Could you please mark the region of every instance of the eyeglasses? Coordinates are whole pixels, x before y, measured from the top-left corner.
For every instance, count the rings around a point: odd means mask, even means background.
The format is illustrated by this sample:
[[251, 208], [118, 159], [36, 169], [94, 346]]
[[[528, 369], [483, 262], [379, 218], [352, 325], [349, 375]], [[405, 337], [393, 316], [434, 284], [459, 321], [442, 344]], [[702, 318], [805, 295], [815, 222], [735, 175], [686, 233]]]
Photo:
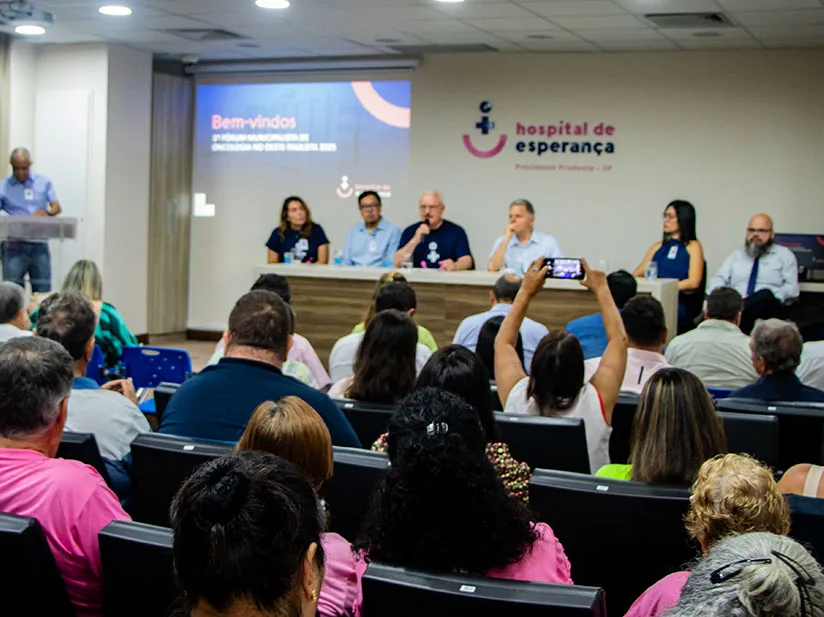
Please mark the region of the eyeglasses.
[[361, 204], [363, 205], [359, 205], [359, 209], [362, 210], [372, 209], [376, 209], [380, 207], [380, 204]]
[[763, 233], [768, 233], [772, 232], [772, 228], [766, 229], [768, 228], [753, 228], [749, 227], [747, 228], [747, 232], [748, 234]]

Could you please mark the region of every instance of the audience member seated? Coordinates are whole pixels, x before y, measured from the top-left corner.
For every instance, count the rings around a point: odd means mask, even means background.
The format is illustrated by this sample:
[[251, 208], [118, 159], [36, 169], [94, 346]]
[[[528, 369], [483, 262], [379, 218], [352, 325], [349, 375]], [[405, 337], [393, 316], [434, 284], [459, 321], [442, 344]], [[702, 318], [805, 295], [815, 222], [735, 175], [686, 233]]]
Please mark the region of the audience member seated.
[[390, 422], [387, 441], [390, 466], [377, 490], [357, 543], [359, 549], [358, 576], [362, 575], [370, 559], [401, 567], [449, 572], [460, 572], [503, 579], [572, 584], [569, 562], [560, 543], [547, 524], [531, 522], [530, 512], [524, 503], [508, 494], [485, 452], [486, 440], [476, 411], [460, 397], [436, 388], [424, 388], [413, 393], [401, 406]]
[[[478, 349], [480, 331], [489, 320], [498, 317], [502, 320], [510, 311], [521, 284], [521, 277], [513, 274], [505, 274], [498, 279], [489, 295], [491, 307], [488, 311], [467, 317], [459, 325], [453, 339], [453, 344], [461, 345], [474, 352]], [[519, 331], [523, 344], [523, 358], [526, 371], [528, 374], [536, 347], [543, 337], [549, 333], [545, 326], [527, 317], [523, 321]]]
[[772, 219], [765, 214], [757, 214], [750, 219], [743, 248], [738, 249], [728, 256], [717, 273], [711, 279], [708, 286], [710, 291], [722, 286], [732, 287], [744, 298], [740, 329], [746, 334], [750, 334], [757, 319], [784, 318], [787, 312], [786, 303], [800, 296], [797, 261], [794, 254], [789, 248], [775, 244], [775, 236]]
[[[80, 260], [74, 264], [64, 280], [61, 292], [78, 292], [91, 303], [98, 320], [95, 332], [95, 342], [102, 350], [107, 368], [116, 367], [121, 359], [123, 347], [139, 345], [137, 339], [128, 329], [122, 316], [114, 306], [102, 300], [102, 279], [101, 274], [95, 262], [88, 260]], [[39, 308], [31, 316], [32, 321], [36, 326]]]
[[26, 336], [31, 336], [31, 323], [27, 306], [25, 289], [15, 283], [8, 281], [0, 282], [0, 344], [11, 339]]
[[676, 368], [665, 368], [658, 371], [647, 383], [641, 395], [637, 411], [634, 417], [629, 461], [628, 465], [608, 464], [597, 472], [597, 476], [660, 484], [691, 485], [704, 461], [726, 451], [726, 441], [724, 429], [711, 398], [699, 379], [687, 371]]
[[[636, 278], [644, 276], [647, 267], [651, 262], [656, 264], [658, 278], [673, 278], [679, 281], [678, 288], [680, 292], [700, 290], [705, 274], [705, 264], [703, 248], [696, 235], [696, 215], [694, 207], [689, 201], [675, 200], [668, 204], [663, 214], [663, 239], [653, 244], [633, 274]], [[679, 323], [694, 319], [697, 315], [689, 315], [687, 307], [684, 302], [684, 296], [679, 293]], [[692, 325], [685, 323], [685, 327]]]
[[[298, 467], [310, 480], [313, 488], [321, 500], [325, 499], [333, 474], [333, 449], [330, 435], [321, 417], [308, 405], [298, 397], [288, 396], [275, 403], [268, 401], [258, 406], [237, 446], [238, 451], [250, 450], [268, 452], [284, 459]], [[323, 583], [318, 604], [318, 613], [323, 616], [353, 615], [357, 587], [355, 583], [355, 559], [351, 544], [337, 533], [322, 533], [321, 545], [325, 554], [325, 566], [323, 574]]]
[[[648, 380], [660, 369], [671, 366], [661, 352], [667, 340], [668, 332], [663, 308], [659, 301], [648, 295], [640, 295], [631, 299], [620, 313], [628, 339], [627, 361], [621, 391], [640, 394]], [[602, 358], [593, 358], [585, 361], [585, 380], [589, 381], [595, 373]]]
[[[790, 514], [786, 499], [781, 495], [772, 473], [767, 467], [746, 455], [726, 454], [709, 460], [702, 465], [692, 489], [690, 508], [685, 520], [687, 529], [691, 537], [699, 543], [702, 551], [705, 556], [716, 543], [728, 537], [755, 532], [768, 532], [786, 536], [790, 527]], [[668, 575], [646, 590], [636, 601], [625, 617], [656, 617], [663, 614], [677, 603], [689, 575], [687, 570]]]
[[290, 463], [270, 453], [247, 451], [223, 457], [200, 466], [184, 483], [176, 496], [171, 509], [174, 566], [183, 614], [193, 617], [230, 617], [276, 615], [295, 617], [315, 617], [325, 568], [322, 535], [324, 524], [316, 496], [305, 475]]
[[824, 402], [824, 391], [803, 385], [795, 373], [800, 361], [803, 343], [799, 330], [794, 323], [777, 319], [769, 319], [758, 323], [752, 331], [751, 340], [752, 363], [757, 373], [761, 376], [756, 383], [736, 390], [729, 396], [737, 398], [746, 398], [770, 401]]
[[824, 578], [821, 567], [803, 546], [790, 538], [768, 533], [751, 533], [729, 538], [718, 544], [694, 569], [683, 588], [678, 604], [667, 615], [671, 617], [820, 617], [824, 612]]
[[127, 499], [131, 491], [131, 443], [139, 434], [151, 432], [150, 425], [138, 407], [137, 397], [131, 379], [111, 381], [101, 386], [94, 380], [86, 377], [87, 367], [94, 353], [95, 340], [94, 335], [96, 320], [91, 304], [77, 292], [62, 292], [48, 297], [41, 303], [36, 336], [53, 340], [62, 345], [74, 360], [73, 372], [74, 376], [65, 428], [70, 431], [94, 434], [102, 458], [116, 493], [122, 499]]
[[705, 387], [709, 388], [733, 390], [754, 383], [758, 378], [752, 363], [749, 337], [741, 332], [739, 326], [741, 318], [742, 304], [741, 294], [729, 287], [718, 287], [710, 293], [706, 303], [705, 318], [694, 330], [675, 337], [668, 345], [665, 354], [668, 361], [674, 366], [688, 370], [701, 379]]
[[401, 232], [399, 227], [385, 219], [382, 215], [382, 202], [378, 193], [370, 190], [362, 192], [358, 197], [359, 213], [363, 220], [350, 228], [346, 236], [342, 258], [342, 265], [351, 266], [378, 267], [390, 267], [393, 262], [395, 253], [399, 246]]
[[515, 348], [519, 327], [531, 300], [544, 285], [547, 268], [542, 266], [542, 260], [536, 260], [527, 273], [510, 312], [505, 319], [495, 343], [495, 374], [498, 391], [505, 412], [546, 416], [579, 417], [584, 420], [590, 465], [593, 473], [609, 462], [608, 451], [613, 409], [618, 399], [627, 361], [627, 341], [621, 317], [607, 285], [605, 272], [591, 269], [584, 260], [586, 278], [580, 283], [596, 295], [609, 342], [597, 370], [589, 381], [585, 381], [583, 350], [576, 337], [563, 330], [551, 333], [540, 342], [533, 359], [531, 376], [525, 374]]
[[416, 268], [431, 268], [449, 271], [474, 269], [474, 263], [466, 232], [462, 227], [443, 218], [445, 207], [441, 194], [437, 191], [428, 191], [421, 196], [419, 203], [419, 215], [422, 222], [412, 224], [403, 230], [400, 240], [400, 247], [395, 256], [395, 268], [410, 264]]
[[824, 485], [821, 481], [824, 471], [824, 467], [818, 465], [808, 464], [798, 464], [787, 469], [779, 481], [778, 485], [782, 493], [787, 494], [793, 494], [810, 497], [824, 498]]
[[388, 308], [377, 314], [367, 327], [356, 353], [354, 365], [354, 374], [335, 383], [330, 390], [329, 395], [336, 398], [349, 398], [372, 403], [394, 404], [406, 397], [413, 389], [417, 373], [416, 364], [417, 333], [414, 323], [407, 313]]
[[[102, 569], [97, 534], [113, 520], [129, 520], [114, 494], [91, 467], [77, 461], [54, 458], [61, 441], [72, 384], [72, 358], [58, 343], [41, 337], [14, 338], [0, 347], [0, 512], [36, 518], [42, 527], [78, 617], [100, 617], [102, 605]], [[22, 556], [3, 555], [4, 560], [18, 559]]]
[[801, 361], [796, 373], [803, 384], [820, 389], [824, 389], [824, 341], [811, 341], [803, 344]]
[[535, 259], [552, 257], [559, 258], [564, 257], [564, 253], [554, 236], [534, 230], [535, 210], [532, 204], [526, 199], [519, 199], [512, 202], [509, 208], [509, 220], [504, 235], [498, 238], [493, 245], [488, 261], [488, 271], [497, 271], [507, 269], [521, 275]]
[[351, 426], [339, 409], [329, 397], [282, 374], [281, 367], [292, 341], [289, 309], [279, 296], [269, 291], [259, 290], [247, 293], [238, 300], [230, 315], [225, 357], [215, 365], [208, 367], [184, 383], [170, 400], [161, 421], [158, 432], [234, 443], [240, 438], [255, 408], [264, 401], [276, 401], [285, 396], [294, 395], [304, 400], [318, 412], [326, 423], [336, 445], [359, 447], [360, 443]]
[[[292, 344], [282, 370], [284, 374], [293, 377], [314, 388], [319, 389], [327, 388], [331, 383], [329, 376], [310, 342], [304, 337], [294, 331], [296, 324], [293, 318]], [[262, 290], [274, 292], [291, 308], [292, 297], [288, 280], [284, 277], [273, 273], [260, 275], [256, 282], [252, 286], [250, 291]], [[216, 347], [207, 365], [215, 364], [224, 356], [226, 345], [226, 331]], [[301, 364], [308, 368], [312, 376], [312, 381], [307, 378]], [[295, 314], [293, 308], [291, 312], [294, 319]]]
[[[486, 321], [481, 328], [478, 337], [475, 353], [481, 359], [485, 366], [489, 375], [494, 377], [494, 344], [504, 320], [506, 316], [501, 315], [491, 318]], [[515, 346], [516, 352], [525, 372], [529, 373], [530, 366], [526, 365], [523, 344], [523, 338], [519, 331]], [[503, 409], [500, 405], [497, 409]]]
[[[368, 306], [364, 320], [353, 327], [351, 333], [355, 334], [363, 332], [366, 326], [376, 314], [375, 303], [379, 290], [384, 286], [393, 282], [398, 282], [407, 283], [406, 279], [401, 273], [392, 271], [382, 274], [379, 278], [374, 289], [371, 300]], [[418, 343], [424, 345], [433, 353], [439, 348], [433, 336], [429, 330], [423, 326], [418, 324], [417, 326], [418, 336]], [[416, 311], [416, 303], [413, 310], [410, 314], [413, 318]]]
[[290, 254], [295, 262], [329, 264], [329, 241], [322, 227], [313, 221], [309, 208], [305, 201], [297, 196], [290, 196], [285, 199], [282, 206], [279, 226], [273, 230], [266, 244], [268, 250], [267, 257], [267, 263], [275, 263], [284, 262], [286, 254]]
[[[566, 326], [566, 331], [578, 339], [583, 351], [585, 359], [600, 358], [605, 352], [607, 345], [607, 337], [601, 312], [571, 320]], [[622, 310], [627, 302], [637, 294], [637, 281], [632, 275], [624, 270], [619, 270], [608, 275], [607, 284], [614, 301], [618, 309]]]
[[[458, 345], [451, 345], [441, 349], [433, 355], [421, 371], [415, 389], [435, 387], [457, 395], [470, 404], [477, 414], [486, 440], [486, 454], [510, 495], [528, 502], [529, 497], [528, 486], [531, 476], [529, 465], [516, 461], [512, 456], [506, 443], [502, 443], [492, 407], [492, 394], [489, 387], [489, 374], [484, 364], [477, 355]], [[372, 449], [378, 451], [387, 451], [387, 434], [383, 434], [373, 445]]]
[[[330, 353], [329, 364], [331, 377], [335, 383], [354, 374], [354, 365], [356, 353], [364, 337], [364, 331], [347, 335], [337, 341]], [[375, 300], [375, 314], [391, 309], [407, 313], [411, 318], [414, 313], [416, 305], [416, 296], [413, 288], [407, 282], [390, 282], [378, 289]], [[416, 345], [416, 374], [421, 369], [431, 355], [431, 350], [419, 342]]]

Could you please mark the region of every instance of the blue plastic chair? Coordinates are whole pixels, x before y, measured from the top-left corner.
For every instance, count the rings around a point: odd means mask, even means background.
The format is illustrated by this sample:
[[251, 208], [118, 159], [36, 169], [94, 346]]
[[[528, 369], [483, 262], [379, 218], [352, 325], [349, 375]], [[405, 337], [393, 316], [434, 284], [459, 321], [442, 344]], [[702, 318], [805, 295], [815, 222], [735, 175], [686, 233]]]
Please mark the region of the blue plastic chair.
[[734, 390], [712, 388], [708, 388], [708, 391], [714, 400], [721, 400], [727, 398]]
[[102, 385], [108, 381], [108, 377], [103, 353], [101, 349], [98, 345], [95, 345], [92, 358], [87, 367], [86, 377], [95, 380], [100, 385]]
[[122, 349], [121, 365], [123, 378], [132, 378], [135, 388], [154, 388], [162, 382], [182, 383], [192, 375], [192, 365], [190, 356], [186, 350], [143, 346], [127, 346]]

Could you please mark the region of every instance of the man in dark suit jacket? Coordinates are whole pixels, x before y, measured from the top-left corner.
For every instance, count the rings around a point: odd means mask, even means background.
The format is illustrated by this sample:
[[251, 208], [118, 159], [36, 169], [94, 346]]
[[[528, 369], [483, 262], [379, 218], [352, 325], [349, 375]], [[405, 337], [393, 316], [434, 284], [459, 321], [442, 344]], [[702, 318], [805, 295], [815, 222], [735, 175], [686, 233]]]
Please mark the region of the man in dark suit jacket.
[[777, 319], [768, 319], [757, 324], [751, 334], [751, 350], [754, 369], [761, 376], [758, 381], [733, 392], [730, 397], [756, 399], [769, 401], [824, 402], [824, 391], [804, 385], [795, 374], [801, 358], [803, 340], [797, 327], [794, 323]]

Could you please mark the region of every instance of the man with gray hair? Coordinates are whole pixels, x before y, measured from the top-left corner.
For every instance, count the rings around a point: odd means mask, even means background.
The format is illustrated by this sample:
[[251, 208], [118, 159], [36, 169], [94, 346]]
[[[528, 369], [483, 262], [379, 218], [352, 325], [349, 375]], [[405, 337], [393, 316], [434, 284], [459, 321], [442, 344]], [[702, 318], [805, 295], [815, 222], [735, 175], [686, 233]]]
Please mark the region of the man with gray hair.
[[103, 589], [98, 533], [113, 520], [130, 520], [116, 497], [93, 468], [77, 461], [55, 458], [67, 417], [68, 399], [72, 384], [72, 357], [56, 342], [39, 337], [15, 338], [0, 346], [0, 511], [19, 516], [36, 518], [42, 527], [72, 602], [78, 615], [99, 615], [102, 609]]
[[509, 208], [509, 219], [504, 235], [498, 238], [493, 245], [488, 262], [488, 271], [497, 271], [503, 268], [511, 270], [522, 275], [533, 261], [540, 257], [564, 257], [564, 253], [555, 237], [534, 230], [535, 210], [532, 204], [526, 199], [519, 199], [512, 202]]
[[410, 225], [403, 232], [400, 239], [400, 248], [395, 254], [395, 267], [400, 267], [411, 262], [412, 267], [431, 268], [449, 271], [473, 269], [474, 264], [466, 232], [462, 227], [443, 218], [445, 207], [441, 193], [437, 191], [427, 191], [422, 194], [419, 203], [419, 214], [421, 222]]
[[734, 391], [730, 396], [736, 398], [746, 398], [770, 401], [824, 402], [824, 391], [804, 385], [795, 374], [800, 363], [803, 345], [803, 341], [797, 326], [792, 322], [775, 319], [768, 319], [757, 324], [753, 330], [750, 344], [753, 367], [761, 377], [757, 382]]
[[14, 338], [32, 335], [30, 329], [31, 323], [27, 309], [26, 294], [22, 287], [13, 282], [5, 281], [0, 284], [0, 344]]

